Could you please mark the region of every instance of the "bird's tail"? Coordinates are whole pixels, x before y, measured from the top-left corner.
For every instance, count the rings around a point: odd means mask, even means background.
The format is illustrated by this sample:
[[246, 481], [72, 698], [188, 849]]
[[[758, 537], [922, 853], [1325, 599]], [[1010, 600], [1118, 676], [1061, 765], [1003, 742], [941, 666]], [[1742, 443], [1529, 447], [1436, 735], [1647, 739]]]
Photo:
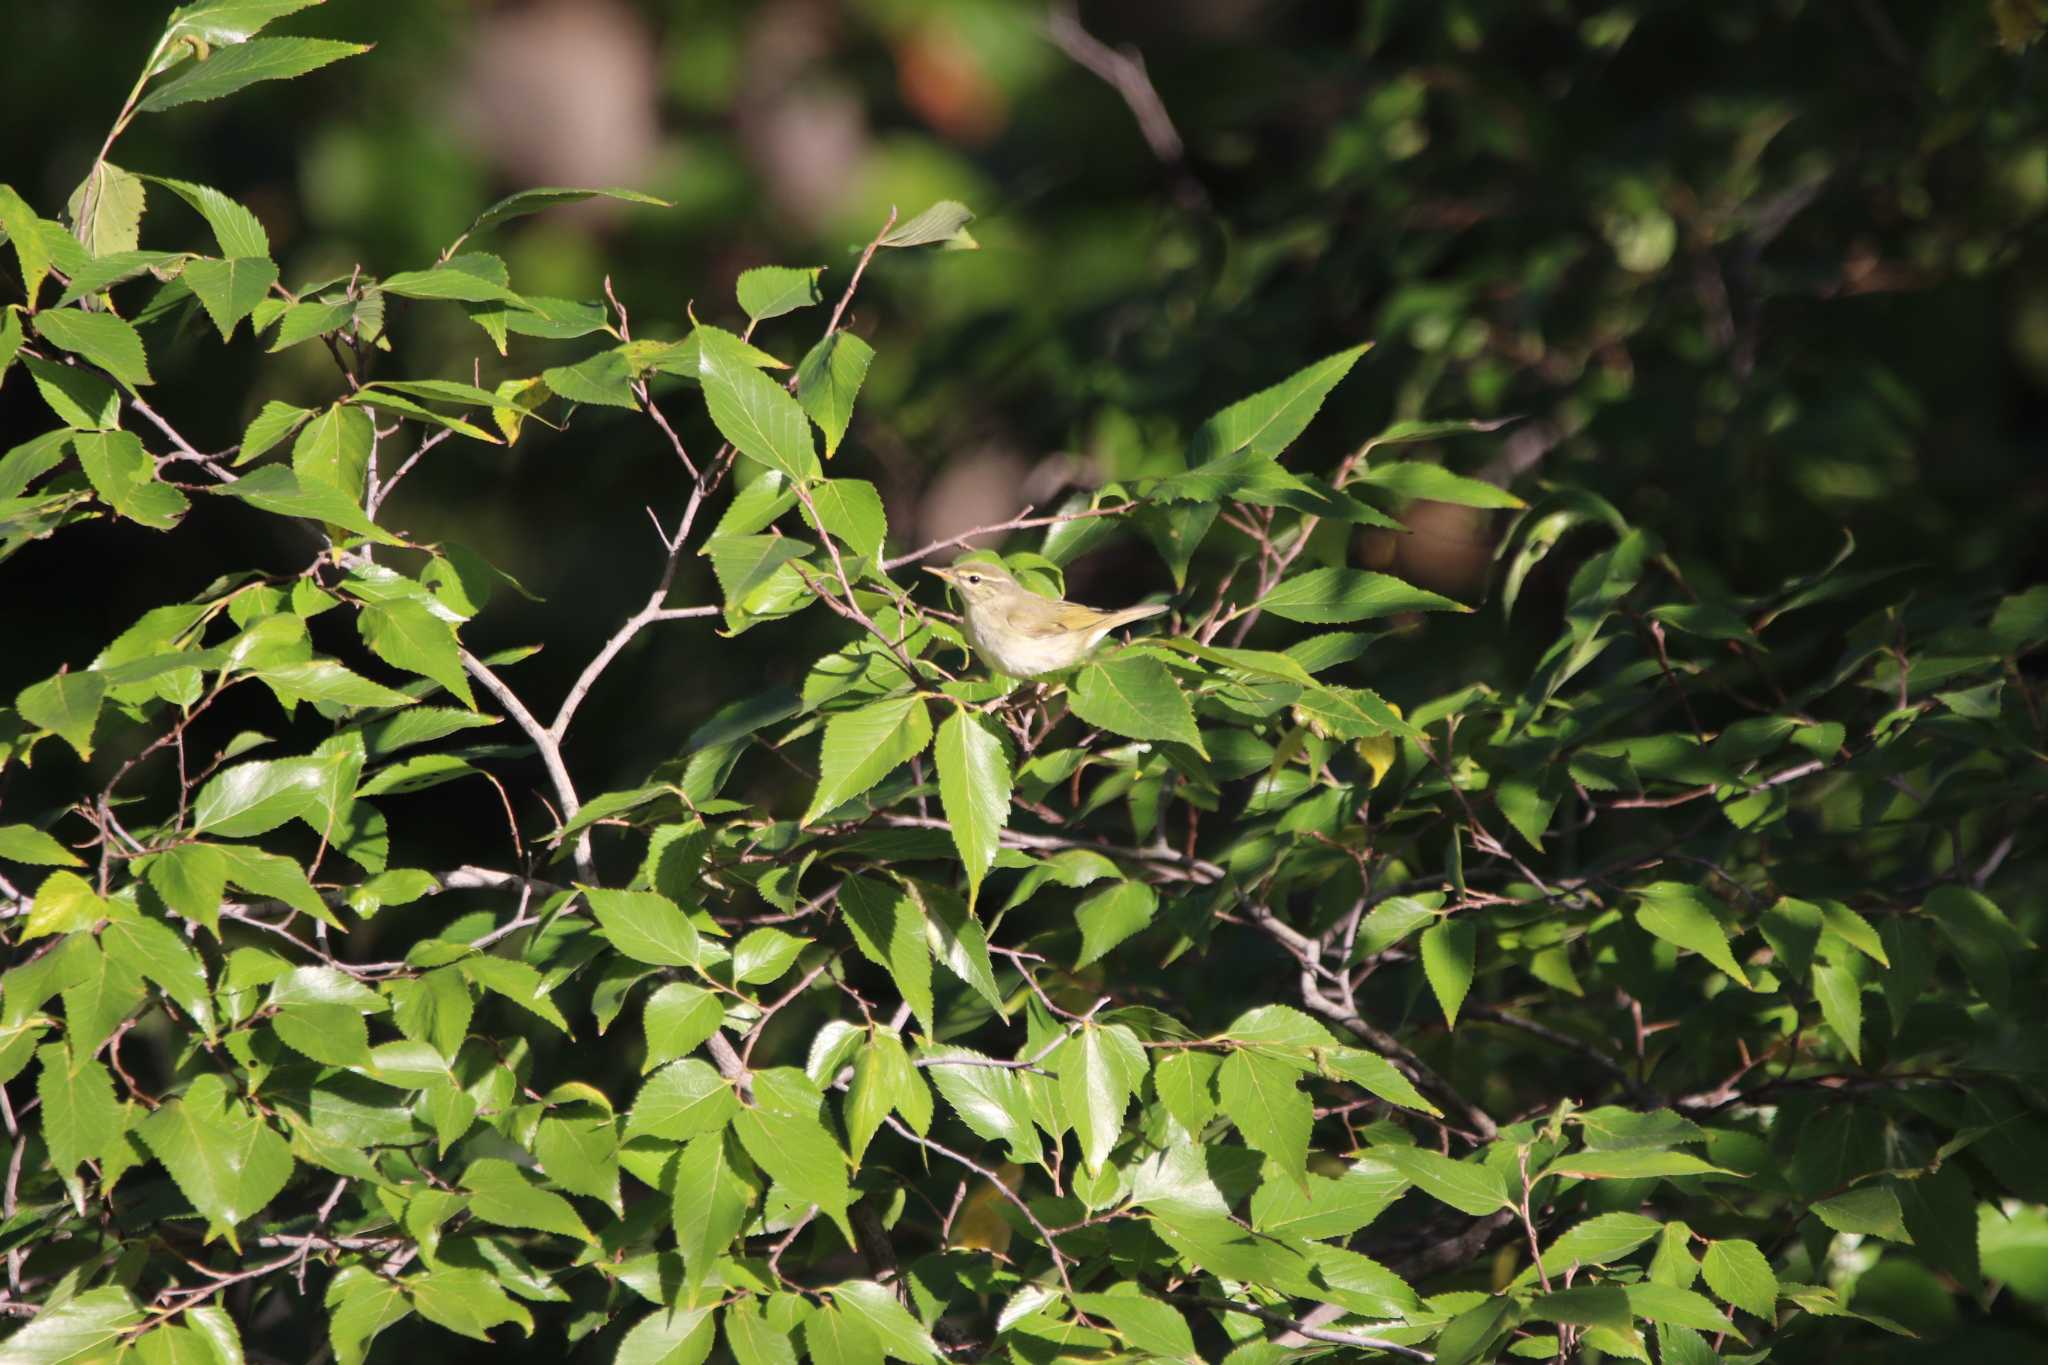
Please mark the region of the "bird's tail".
[[1170, 604], [1162, 603], [1155, 603], [1128, 608], [1108, 615], [1106, 629], [1115, 629], [1132, 622], [1164, 614], [1170, 610]]

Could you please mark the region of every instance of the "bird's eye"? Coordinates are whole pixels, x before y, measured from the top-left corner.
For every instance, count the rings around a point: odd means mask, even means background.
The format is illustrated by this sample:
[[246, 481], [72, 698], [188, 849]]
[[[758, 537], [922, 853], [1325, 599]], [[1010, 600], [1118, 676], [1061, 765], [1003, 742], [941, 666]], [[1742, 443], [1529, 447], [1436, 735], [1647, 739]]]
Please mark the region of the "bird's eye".
[[982, 583], [982, 576], [978, 574], [968, 574], [966, 580], [969, 584], [976, 585]]

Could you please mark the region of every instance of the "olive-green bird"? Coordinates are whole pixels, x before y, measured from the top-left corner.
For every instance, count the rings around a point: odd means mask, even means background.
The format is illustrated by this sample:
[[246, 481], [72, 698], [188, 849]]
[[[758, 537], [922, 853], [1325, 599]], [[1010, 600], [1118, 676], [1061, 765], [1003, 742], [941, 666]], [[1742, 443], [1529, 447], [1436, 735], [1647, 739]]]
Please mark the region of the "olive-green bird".
[[1151, 604], [1106, 612], [1075, 603], [1048, 599], [1026, 589], [1004, 567], [983, 561], [965, 561], [948, 568], [925, 568], [953, 586], [961, 595], [966, 638], [990, 668], [1013, 677], [1030, 678], [1068, 668], [1080, 662], [1111, 630], [1128, 623], [1168, 612], [1167, 604]]

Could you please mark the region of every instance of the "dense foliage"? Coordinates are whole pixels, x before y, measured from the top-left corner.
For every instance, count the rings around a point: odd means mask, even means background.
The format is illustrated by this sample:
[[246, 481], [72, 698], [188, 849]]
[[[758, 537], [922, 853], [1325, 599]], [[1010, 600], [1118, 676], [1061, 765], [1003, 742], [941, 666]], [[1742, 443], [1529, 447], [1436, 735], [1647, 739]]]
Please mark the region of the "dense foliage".
[[[36, 430], [0, 457], [0, 597], [91, 621], [101, 604], [38, 568], [81, 535], [234, 568], [189, 593], [141, 581], [148, 604], [52, 670], [7, 668], [0, 722], [0, 1074], [7, 1134], [3, 1361], [454, 1358], [462, 1336], [551, 1359], [781, 1362], [1420, 1359], [1820, 1360], [1908, 1353], [1966, 1323], [1980, 1349], [2021, 1359], [2048, 1338], [2048, 1110], [2041, 1093], [2045, 588], [1917, 574], [1716, 468], [1742, 495], [1692, 508], [1619, 494], [1647, 452], [1623, 442], [1607, 487], [1530, 472], [1600, 401], [1633, 411], [1607, 315], [1592, 317], [1556, 408], [1519, 424], [1500, 408], [1509, 360], [1443, 297], [1381, 319], [1409, 345], [1304, 351], [1272, 314], [1241, 338], [1265, 387], [1223, 407], [1164, 379], [1170, 349], [1104, 362], [1104, 479], [988, 529], [1026, 584], [1055, 596], [1092, 561], [1140, 567], [1088, 594], [1118, 607], [1154, 587], [1174, 611], [1043, 683], [989, 676], [924, 565], [951, 562], [970, 535], [921, 543], [891, 528], [876, 429], [944, 430], [948, 385], [906, 395], [890, 337], [947, 320], [854, 305], [870, 272], [895, 269], [904, 297], [990, 232], [956, 201], [884, 220], [831, 267], [758, 266], [665, 318], [596, 270], [564, 298], [526, 286], [496, 248], [515, 220], [599, 195], [665, 213], [635, 190], [532, 189], [497, 202], [434, 253], [288, 276], [258, 215], [218, 189], [108, 160], [131, 122], [357, 57], [362, 46], [271, 29], [315, 0], [200, 0], [173, 13], [78, 190], [61, 206], [0, 186], [0, 232], [20, 290], [0, 317], [0, 389]], [[605, 620], [594, 647], [487, 644], [528, 590], [473, 548], [416, 530], [407, 497], [441, 463], [537, 445], [595, 463], [630, 430], [663, 488], [636, 580], [577, 590], [574, 611]], [[1713, 440], [1839, 440], [1809, 492], [1878, 476], [1894, 392], [1875, 369], [1811, 408], [1725, 396]], [[1490, 572], [1471, 605], [1383, 571], [1442, 509], [1501, 521]], [[1672, 218], [1619, 180], [1604, 211], [1618, 315], [1678, 247]], [[709, 718], [679, 726], [610, 671], [658, 634], [679, 634]], [[205, 356], [326, 357], [287, 401]], [[1416, 112], [1390, 95], [1330, 152], [1379, 157]], [[1395, 421], [1362, 423], [1346, 397], [1377, 364], [1407, 396]], [[1793, 577], [1747, 573], [1703, 547], [1768, 532]], [[631, 737], [623, 782], [578, 748], [595, 721]], [[1728, 317], [1730, 372], [1787, 366]], [[232, 447], [188, 440], [184, 411], [241, 425]], [[1518, 438], [1523, 454], [1474, 478], [1451, 467]], [[522, 498], [511, 475], [463, 483], [476, 502]], [[498, 856], [434, 860], [479, 825]], [[1175, 221], [1200, 223], [1207, 191], [1181, 182]], [[1938, 503], [1877, 529], [1948, 528]]]

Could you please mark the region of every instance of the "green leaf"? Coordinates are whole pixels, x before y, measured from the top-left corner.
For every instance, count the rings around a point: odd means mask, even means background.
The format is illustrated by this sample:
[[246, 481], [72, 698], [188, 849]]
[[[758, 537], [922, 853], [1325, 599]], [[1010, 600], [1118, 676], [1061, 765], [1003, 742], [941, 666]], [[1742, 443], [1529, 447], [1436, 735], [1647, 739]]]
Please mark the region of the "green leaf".
[[553, 1113], [541, 1120], [536, 1130], [533, 1150], [551, 1182], [564, 1190], [603, 1201], [617, 1214], [623, 1213], [619, 1187], [619, 1135], [612, 1117], [608, 1114], [565, 1117]]
[[339, 742], [321, 752], [298, 758], [242, 763], [221, 771], [203, 787], [193, 802], [193, 832], [233, 838], [264, 833], [294, 818], [305, 820], [314, 831], [328, 837], [345, 825], [363, 762], [360, 746]]
[[271, 253], [267, 234], [258, 219], [247, 208], [211, 187], [180, 180], [144, 175], [142, 179], [172, 190], [206, 220], [223, 258], [268, 258]]
[[1839, 1232], [1880, 1237], [1909, 1245], [1914, 1240], [1906, 1227], [1899, 1197], [1891, 1185], [1873, 1184], [1859, 1187], [1837, 1196], [1814, 1203], [1811, 1210], [1827, 1226]]
[[23, 355], [21, 359], [41, 395], [56, 416], [68, 426], [80, 430], [102, 430], [117, 427], [121, 400], [119, 390], [96, 373], [80, 367], [61, 364], [32, 355]]
[[767, 1092], [757, 1076], [756, 1105], [742, 1109], [732, 1120], [732, 1127], [749, 1156], [798, 1205], [814, 1204], [838, 1225], [850, 1244], [853, 1240], [844, 1215], [853, 1198], [848, 1179], [847, 1158], [814, 1110], [770, 1107]]
[[[1732, 1321], [1720, 1312], [1703, 1296], [1686, 1288], [1654, 1283], [1640, 1282], [1622, 1286], [1632, 1314], [1652, 1322], [1707, 1332], [1725, 1333], [1741, 1338]], [[1667, 1353], [1666, 1361], [1673, 1358]]]
[[41, 1130], [53, 1166], [67, 1182], [82, 1162], [100, 1159], [112, 1145], [121, 1141], [126, 1122], [121, 1104], [115, 1098], [111, 1072], [89, 1054], [75, 1056], [69, 1038], [40, 1048], [36, 1053], [40, 1066], [36, 1093], [42, 1105]]
[[309, 38], [255, 38], [216, 51], [185, 66], [177, 76], [151, 89], [138, 106], [138, 112], [156, 112], [188, 103], [220, 98], [259, 82], [297, 77], [338, 60], [370, 50], [368, 45]]
[[100, 937], [103, 951], [134, 973], [155, 982], [199, 1027], [209, 1041], [216, 1036], [216, 1025], [205, 970], [199, 957], [178, 933], [155, 919], [117, 918], [108, 924]]
[[771, 926], [762, 926], [747, 933], [732, 949], [730, 968], [735, 984], [763, 984], [776, 980], [787, 971], [810, 940], [791, 935]]
[[970, 906], [976, 901], [982, 880], [993, 865], [1009, 815], [1012, 781], [1008, 761], [1000, 737], [980, 718], [964, 710], [956, 710], [939, 727], [934, 751], [942, 804], [968, 880]]
[[402, 1281], [415, 1309], [428, 1321], [472, 1339], [489, 1341], [489, 1328], [506, 1323], [518, 1323], [530, 1337], [534, 1324], [530, 1311], [507, 1296], [495, 1275], [479, 1268], [443, 1267]]
[[702, 959], [701, 939], [695, 926], [674, 902], [655, 892], [608, 890], [579, 885], [606, 937], [620, 952], [633, 960], [659, 966], [696, 966]]
[[972, 211], [956, 201], [942, 200], [882, 236], [877, 242], [880, 247], [905, 248], [936, 243], [973, 247], [973, 240], [963, 229], [975, 216]]
[[66, 207], [79, 243], [95, 258], [136, 250], [139, 243], [139, 223], [146, 203], [142, 180], [108, 161], [99, 160], [73, 193]]
[[796, 399], [754, 367], [740, 338], [715, 327], [701, 324], [693, 331], [699, 345], [699, 375], [710, 414], [721, 435], [740, 453], [795, 480], [815, 479], [821, 473], [809, 423]]
[[695, 1050], [719, 1028], [725, 1013], [724, 1003], [709, 991], [685, 982], [670, 982], [649, 996], [643, 1010], [643, 1025], [646, 1041], [646, 1055], [642, 1068], [643, 1074]]
[[913, 695], [880, 700], [850, 711], [836, 713], [827, 721], [820, 756], [820, 778], [802, 823], [809, 824], [866, 792], [894, 769], [922, 752], [932, 739], [932, 726], [924, 698]]
[[1369, 1156], [1394, 1168], [1434, 1199], [1473, 1216], [1483, 1216], [1513, 1205], [1503, 1175], [1495, 1169], [1467, 1162], [1461, 1162], [1427, 1149], [1380, 1145], [1371, 1148]]
[[[1637, 1213], [1611, 1212], [1593, 1216], [1568, 1229], [1543, 1250], [1540, 1261], [1543, 1271], [1553, 1276], [1562, 1275], [1575, 1266], [1604, 1266], [1619, 1260], [1659, 1235], [1665, 1225]], [[1517, 1282], [1534, 1281], [1537, 1277], [1537, 1267], [1531, 1266]]]
[[339, 1365], [364, 1365], [369, 1345], [380, 1332], [411, 1314], [411, 1306], [398, 1282], [374, 1273], [360, 1265], [349, 1265], [340, 1270], [330, 1283], [324, 1301], [330, 1314], [329, 1339]]
[[1420, 954], [1425, 973], [1449, 1026], [1454, 1028], [1459, 1010], [1474, 979], [1474, 960], [1477, 932], [1469, 918], [1442, 918], [1420, 937]]
[[738, 1365], [798, 1365], [793, 1334], [779, 1329], [769, 1322], [761, 1299], [750, 1297], [731, 1304], [725, 1310], [723, 1320], [726, 1342]]
[[995, 984], [985, 931], [961, 898], [947, 888], [911, 879], [906, 886], [922, 909], [926, 937], [933, 957], [997, 1011], [1005, 1009], [1003, 999]]
[[1721, 906], [1711, 895], [1684, 883], [1661, 882], [1639, 889], [1640, 904], [1636, 922], [1646, 931], [1682, 949], [1698, 953], [1746, 989], [1752, 985], [1732, 953]]
[[519, 296], [488, 274], [464, 267], [465, 257], [458, 257], [432, 269], [398, 273], [380, 280], [377, 287], [385, 293], [414, 299], [472, 302], [520, 302]]
[[47, 310], [34, 316], [36, 333], [55, 346], [78, 355], [130, 388], [153, 383], [141, 337], [130, 323], [110, 313], [89, 313], [73, 308]]
[[1075, 963], [1077, 971], [1100, 959], [1121, 943], [1150, 924], [1157, 910], [1158, 896], [1153, 887], [1143, 882], [1120, 881], [1084, 901], [1075, 911], [1075, 921], [1082, 938], [1081, 952]]
[[935, 1032], [932, 984], [932, 952], [921, 907], [904, 891], [860, 876], [850, 876], [841, 884], [839, 904], [857, 947], [866, 958], [886, 971], [904, 1002], [909, 1005], [927, 1034]]
[[17, 1329], [0, 1347], [0, 1361], [6, 1365], [60, 1365], [113, 1358], [106, 1351], [117, 1338], [143, 1322], [143, 1315], [126, 1289], [112, 1284], [80, 1293], [56, 1305], [42, 1308], [31, 1320]]
[[940, 1358], [939, 1348], [929, 1332], [898, 1300], [891, 1290], [872, 1280], [846, 1281], [830, 1287], [826, 1291], [846, 1315], [864, 1324], [874, 1335], [887, 1355], [913, 1365], [938, 1365]]
[[1048, 1058], [1048, 1068], [1056, 1074], [1068, 1121], [1076, 1131], [1089, 1172], [1100, 1171], [1110, 1151], [1121, 1136], [1125, 1109], [1147, 1072], [1147, 1061], [1142, 1046], [1130, 1029], [1122, 1025], [1101, 1026], [1090, 1022], [1065, 1042]]
[[1222, 1110], [1230, 1119], [1248, 1144], [1265, 1155], [1300, 1186], [1306, 1183], [1306, 1157], [1313, 1121], [1313, 1108], [1309, 1097], [1297, 1084], [1299, 1073], [1295, 1067], [1251, 1049], [1236, 1049], [1222, 1062], [1217, 1081]]
[[893, 1109], [929, 1114], [930, 1102], [928, 1094], [922, 1095], [922, 1106], [913, 1091], [924, 1088], [895, 1032], [878, 1028], [855, 1057], [854, 1072], [843, 1109], [849, 1147], [856, 1166], [886, 1115]]
[[237, 324], [252, 313], [278, 279], [278, 267], [266, 257], [240, 257], [225, 259], [202, 258], [186, 263], [182, 276], [219, 330], [223, 341], [230, 340]]
[[637, 410], [638, 404], [632, 385], [633, 373], [623, 352], [617, 348], [598, 353], [572, 365], [544, 370], [542, 377], [548, 389], [573, 403], [609, 406]]
[[[245, 41], [273, 20], [323, 2], [319, 0], [198, 0], [174, 11], [165, 32], [166, 47], [186, 37], [197, 38], [212, 46], [226, 46]], [[158, 60], [156, 71], [168, 69], [180, 55], [173, 50]]]
[[819, 280], [823, 268], [796, 268], [776, 266], [761, 266], [741, 272], [735, 284], [739, 304], [753, 322], [758, 322], [780, 316], [820, 301]]
[[567, 1021], [549, 996], [552, 986], [534, 967], [524, 962], [487, 955], [478, 955], [461, 959], [461, 969], [476, 984], [513, 1002], [566, 1034], [570, 1032]]
[[1578, 1152], [1556, 1157], [1544, 1170], [1544, 1174], [1575, 1176], [1588, 1179], [1634, 1179], [1712, 1174], [1728, 1175], [1733, 1173], [1687, 1153], [1652, 1149], [1625, 1149]]
[[82, 467], [95, 490], [120, 516], [157, 530], [173, 530], [189, 509], [189, 501], [180, 490], [158, 481], [155, 465], [133, 432], [117, 431], [77, 432], [71, 440]]
[[802, 1319], [803, 1339], [812, 1365], [882, 1365], [883, 1355], [879, 1341], [861, 1321], [827, 1303], [819, 1306]]
[[15, 709], [23, 720], [36, 727], [57, 734], [73, 747], [81, 759], [91, 759], [91, 739], [106, 688], [105, 681], [98, 672], [60, 673], [24, 689], [15, 697]]
[[758, 1191], [743, 1172], [744, 1162], [734, 1138], [721, 1128], [692, 1137], [676, 1160], [672, 1213], [678, 1249], [684, 1260], [686, 1281], [692, 1288], [702, 1283], [739, 1233]]
[[886, 518], [881, 498], [873, 485], [865, 480], [849, 479], [828, 479], [817, 484], [809, 492], [823, 529], [858, 556], [872, 560], [879, 559], [887, 531]]
[[[290, 304], [279, 317], [276, 334], [268, 350], [275, 353], [347, 326], [356, 316], [357, 302], [345, 299], [338, 301], [303, 301]], [[254, 325], [261, 331], [264, 319], [259, 317]]]
[[1319, 568], [1283, 581], [1257, 603], [1263, 609], [1288, 620], [1321, 624], [1350, 622], [1412, 611], [1443, 610], [1466, 612], [1472, 609], [1448, 598], [1411, 585], [1390, 575], [1342, 568]]
[[289, 467], [274, 464], [263, 466], [230, 484], [221, 485], [211, 490], [271, 513], [320, 521], [385, 544], [398, 545], [404, 542], [370, 522], [353, 499], [336, 488], [320, 483], [303, 484]]
[[20, 863], [50, 866], [84, 866], [84, 862], [70, 850], [44, 831], [25, 824], [0, 825], [0, 858]]
[[1153, 1068], [1155, 1090], [1168, 1112], [1191, 1135], [1199, 1135], [1218, 1109], [1213, 1084], [1222, 1059], [1210, 1052], [1188, 1049], [1168, 1052]]
[[330, 703], [351, 708], [386, 708], [414, 706], [416, 698], [357, 675], [332, 659], [314, 659], [303, 662], [268, 665], [252, 670], [253, 675], [267, 683], [283, 702], [308, 701]]
[[1927, 893], [1924, 909], [1945, 934], [1969, 980], [1996, 1011], [2008, 1009], [2011, 993], [2011, 962], [2025, 958], [2031, 947], [1996, 903], [1982, 893], [1954, 883], [1946, 883]]
[[613, 1365], [698, 1365], [708, 1357], [717, 1337], [713, 1305], [700, 1307], [658, 1307], [635, 1324], [620, 1341]]
[[1165, 664], [1147, 654], [1132, 652], [1082, 666], [1072, 689], [1069, 702], [1075, 715], [1088, 724], [1132, 739], [1174, 741], [1186, 744], [1207, 756], [1189, 702]]
[[505, 222], [540, 211], [548, 207], [575, 203], [598, 197], [665, 208], [672, 206], [668, 201], [637, 191], [621, 188], [536, 187], [514, 193], [496, 202], [479, 215], [465, 235], [474, 235]]
[[683, 1142], [702, 1134], [720, 1132], [740, 1106], [732, 1088], [709, 1063], [697, 1058], [685, 1058], [654, 1073], [644, 1084], [629, 1113], [624, 1137], [650, 1136]]
[[24, 940], [55, 934], [69, 934], [92, 928], [110, 912], [107, 903], [95, 893], [90, 882], [68, 870], [48, 874], [36, 892], [22, 935]]
[[295, 431], [311, 415], [310, 410], [274, 400], [266, 402], [246, 429], [234, 462], [237, 467], [252, 461], [276, 446]]
[[1372, 343], [1365, 343], [1334, 354], [1300, 370], [1282, 382], [1234, 404], [1215, 414], [1194, 433], [1188, 448], [1188, 465], [1194, 467], [1248, 449], [1254, 456], [1273, 457], [1287, 449], [1312, 420], [1330, 391], [1341, 381]]
[[33, 208], [9, 185], [0, 184], [0, 230], [4, 230], [11, 241], [24, 283], [26, 299], [32, 307], [52, 264], [52, 249], [44, 234], [43, 221]]
[[594, 1240], [568, 1199], [541, 1188], [523, 1169], [499, 1158], [481, 1158], [469, 1164], [460, 1182], [469, 1195], [469, 1209], [477, 1218], [507, 1227], [533, 1229], [587, 1241]]
[[[1031, 1115], [1031, 1105], [1018, 1074], [1011, 1068], [990, 1064], [985, 1055], [961, 1047], [922, 1048], [920, 1056], [928, 1062], [925, 1073], [968, 1129], [985, 1140], [1007, 1143], [1010, 1160], [1021, 1163], [1038, 1163], [1042, 1152]], [[947, 1064], [949, 1059], [956, 1059], [969, 1064]]]
[[418, 599], [405, 598], [367, 604], [358, 616], [358, 628], [364, 642], [379, 658], [396, 667], [428, 677], [443, 686], [473, 710], [476, 704], [462, 665], [454, 627]]
[[1421, 499], [1483, 509], [1511, 509], [1527, 506], [1524, 501], [1494, 484], [1454, 474], [1439, 465], [1423, 462], [1370, 463], [1353, 474], [1352, 482], [1378, 488], [1407, 499]]
[[1701, 1270], [1708, 1286], [1721, 1299], [1768, 1322], [1773, 1321], [1778, 1289], [1777, 1280], [1769, 1262], [1753, 1242], [1742, 1239], [1728, 1239], [1712, 1242], [1702, 1259]]
[[824, 453], [828, 459], [835, 454], [847, 431], [857, 396], [875, 353], [863, 339], [846, 330], [835, 330], [815, 344], [798, 365], [798, 402], [824, 435]]
[[287, 1141], [247, 1111], [219, 1074], [207, 1072], [194, 1079], [182, 1096], [162, 1106], [142, 1122], [138, 1137], [162, 1163], [190, 1204], [209, 1220], [209, 1235], [225, 1234], [233, 1244], [237, 1225], [266, 1207], [287, 1184], [294, 1165]]
[[244, 846], [220, 845], [214, 847], [226, 864], [228, 881], [256, 895], [274, 898], [337, 929], [342, 925], [311, 885], [303, 869], [292, 859]]
[[1821, 1007], [1823, 1017], [1855, 1061], [1861, 1063], [1862, 1003], [1862, 986], [1855, 971], [1847, 965], [1821, 961], [1812, 965], [1812, 978], [1815, 995]]

